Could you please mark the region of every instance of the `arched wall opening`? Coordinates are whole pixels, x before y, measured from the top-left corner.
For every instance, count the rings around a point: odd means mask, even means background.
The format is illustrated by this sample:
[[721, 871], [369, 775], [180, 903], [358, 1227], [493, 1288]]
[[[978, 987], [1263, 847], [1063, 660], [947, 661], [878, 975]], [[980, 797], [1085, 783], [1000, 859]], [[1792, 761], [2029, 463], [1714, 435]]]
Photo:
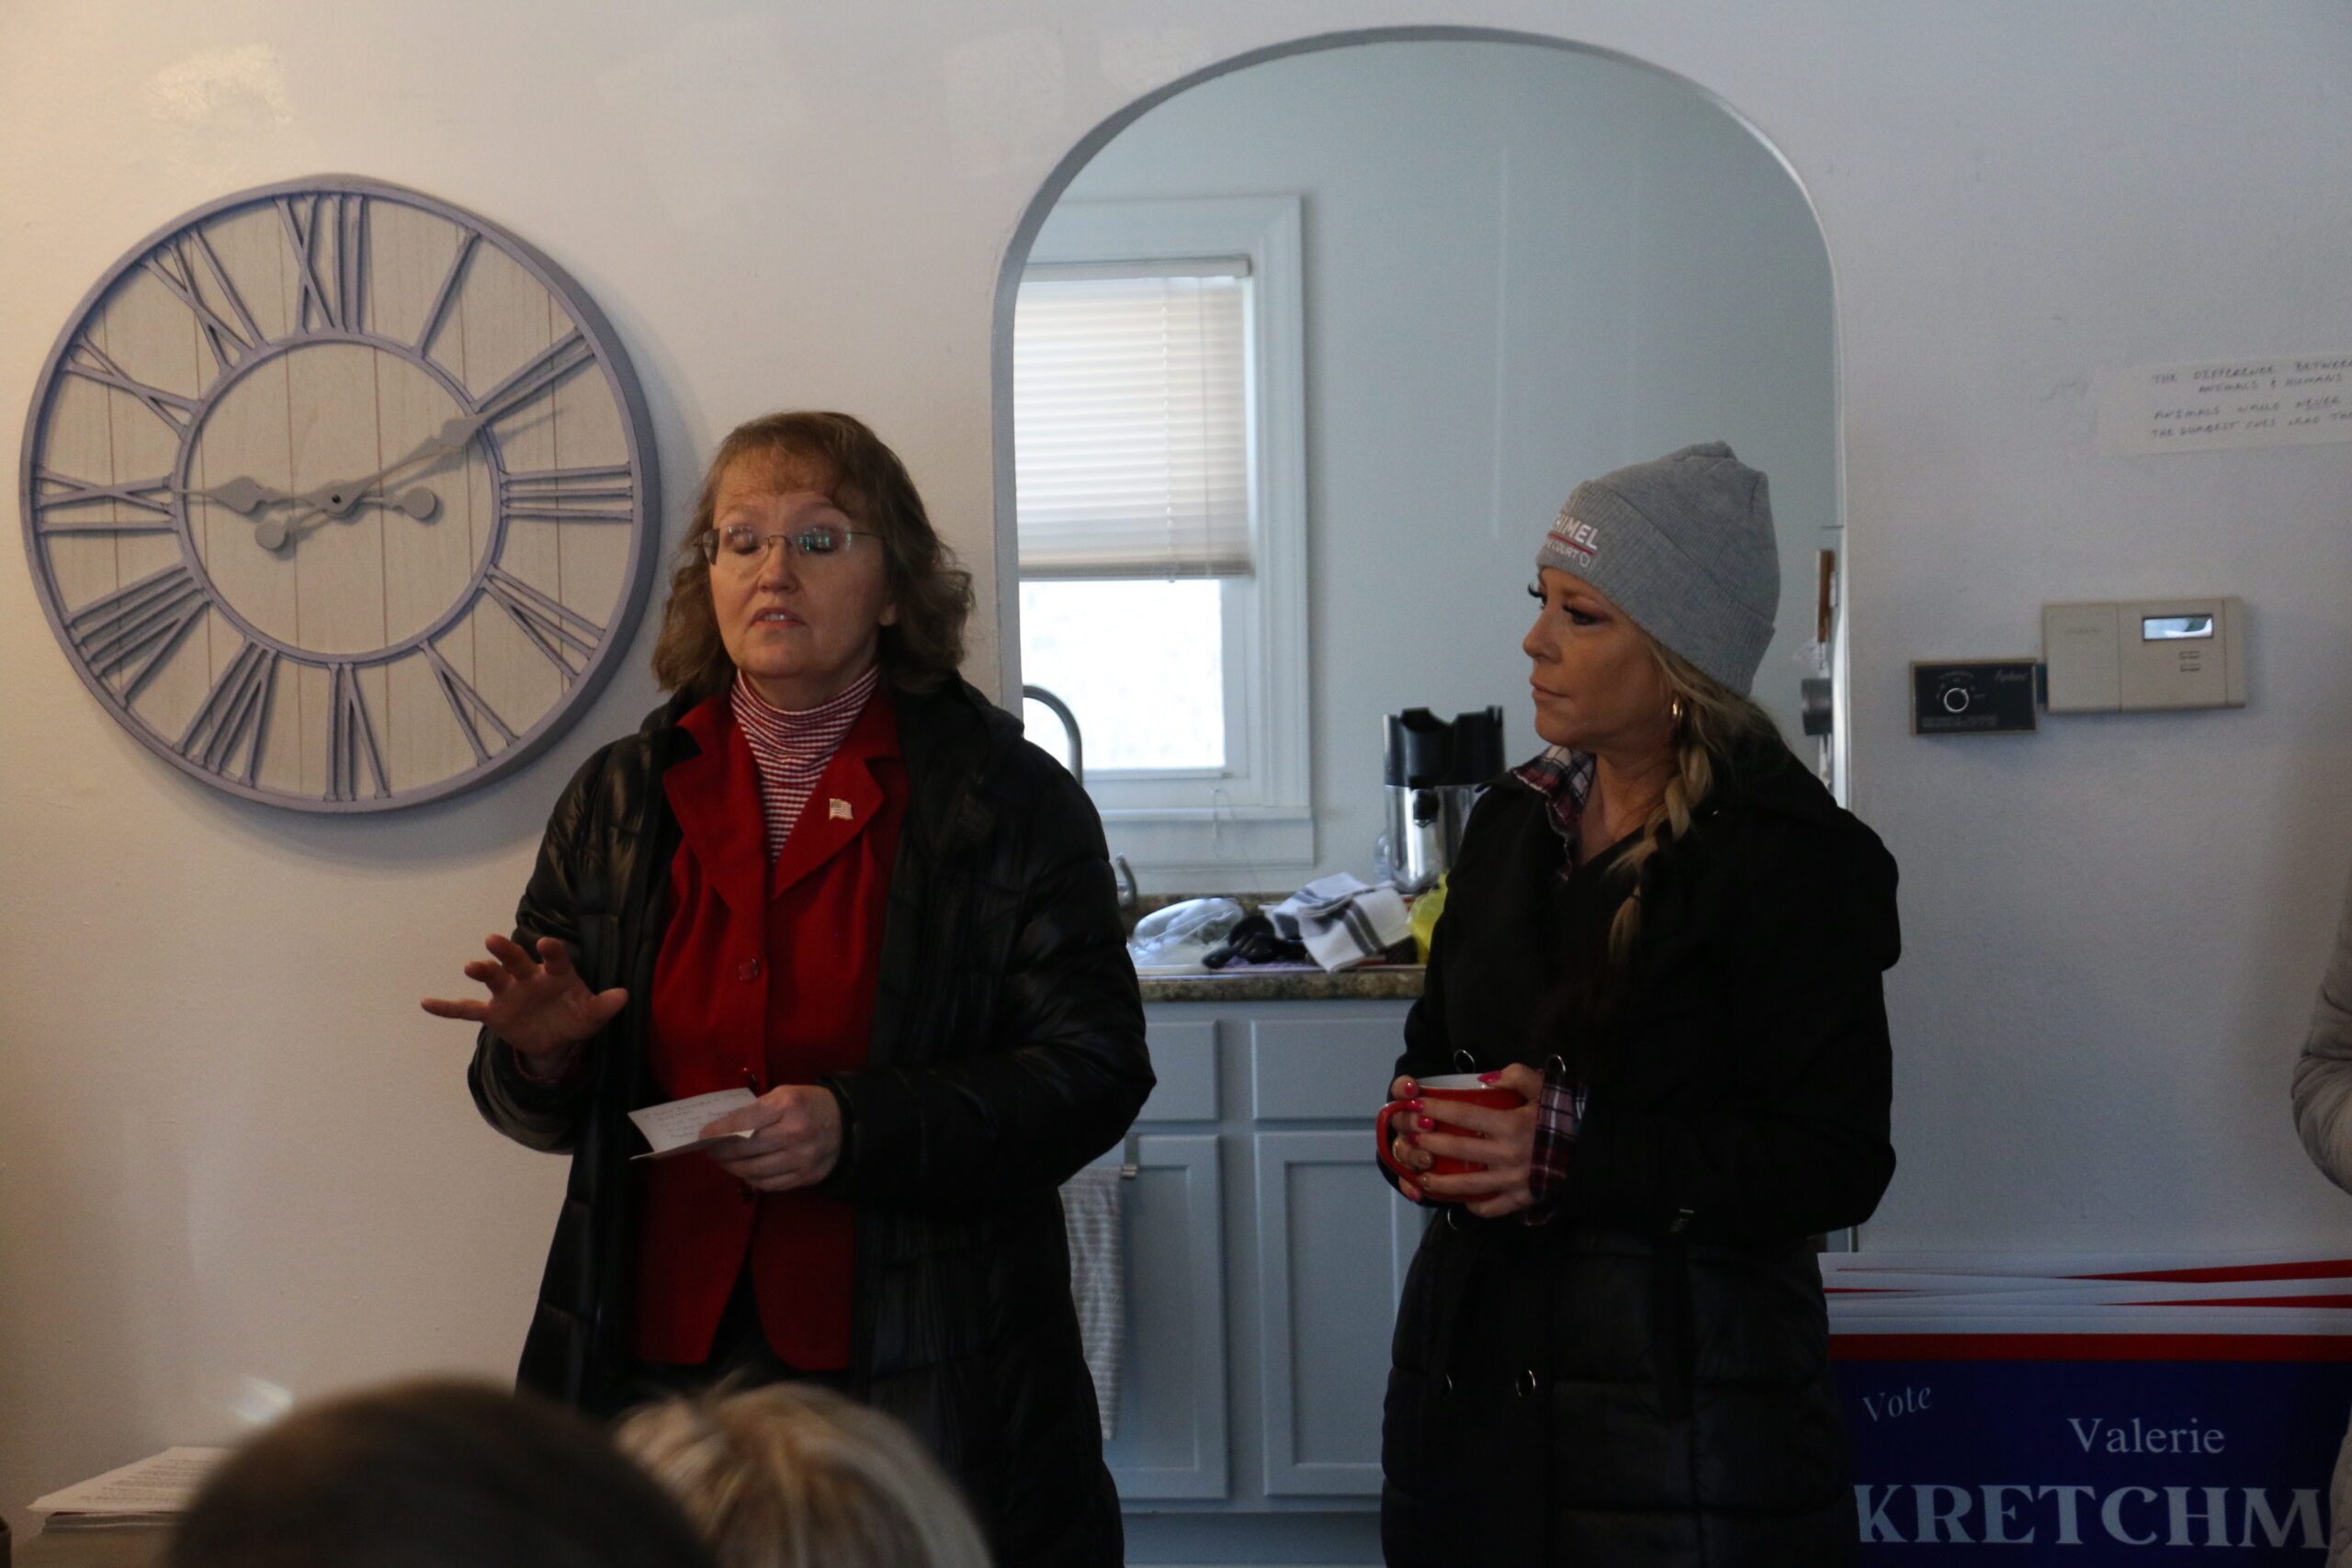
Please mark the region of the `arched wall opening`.
[[[1162, 869], [1159, 886], [1194, 891], [1221, 868], [1225, 886], [1271, 889], [1335, 870], [1367, 871], [1378, 829], [1380, 715], [1417, 705], [1446, 714], [1500, 704], [1512, 759], [1534, 750], [1519, 639], [1530, 608], [1519, 594], [1545, 526], [1576, 481], [1696, 440], [1724, 439], [1770, 477], [1783, 565], [1780, 629], [1756, 685], [1801, 757], [1818, 761], [1845, 793], [1842, 736], [1822, 744], [1801, 734], [1802, 682], [1838, 669], [1842, 637], [1819, 641], [1818, 552], [1844, 557], [1834, 288], [1826, 249], [1809, 201], [1785, 160], [1736, 111], [1696, 84], [1634, 60], [1564, 39], [1487, 29], [1424, 28], [1329, 35], [1259, 51], [1197, 72], [1110, 117], [1067, 154], [1024, 211], [1000, 272], [993, 339], [999, 626], [1008, 695], [1023, 682], [1013, 323], [1031, 259], [1072, 255], [1065, 235], [1083, 209], [1224, 197], [1296, 197], [1302, 261], [1304, 547], [1299, 551], [1312, 844], [1241, 831], [1191, 860], [1098, 795], [1114, 844]], [[1140, 644], [1129, 651], [1138, 670], [1182, 652]]]

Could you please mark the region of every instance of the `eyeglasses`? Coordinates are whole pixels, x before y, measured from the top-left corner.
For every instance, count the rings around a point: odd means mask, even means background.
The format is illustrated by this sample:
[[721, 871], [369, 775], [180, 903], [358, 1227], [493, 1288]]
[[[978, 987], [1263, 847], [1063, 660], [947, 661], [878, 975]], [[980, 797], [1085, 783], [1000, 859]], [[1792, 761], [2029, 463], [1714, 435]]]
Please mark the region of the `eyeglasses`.
[[811, 526], [789, 533], [763, 533], [751, 525], [738, 525], [709, 530], [694, 541], [707, 563], [739, 570], [752, 570], [766, 557], [769, 547], [780, 543], [801, 565], [820, 565], [846, 556], [856, 538], [880, 538], [877, 533], [825, 526]]

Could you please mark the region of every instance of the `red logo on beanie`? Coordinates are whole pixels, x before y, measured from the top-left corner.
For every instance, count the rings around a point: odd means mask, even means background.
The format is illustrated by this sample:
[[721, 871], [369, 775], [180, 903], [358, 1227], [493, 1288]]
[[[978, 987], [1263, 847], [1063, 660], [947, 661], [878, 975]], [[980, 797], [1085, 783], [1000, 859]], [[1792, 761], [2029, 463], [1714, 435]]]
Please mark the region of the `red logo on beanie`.
[[1589, 557], [1597, 557], [1598, 536], [1591, 525], [1563, 518], [1547, 535], [1549, 541]]

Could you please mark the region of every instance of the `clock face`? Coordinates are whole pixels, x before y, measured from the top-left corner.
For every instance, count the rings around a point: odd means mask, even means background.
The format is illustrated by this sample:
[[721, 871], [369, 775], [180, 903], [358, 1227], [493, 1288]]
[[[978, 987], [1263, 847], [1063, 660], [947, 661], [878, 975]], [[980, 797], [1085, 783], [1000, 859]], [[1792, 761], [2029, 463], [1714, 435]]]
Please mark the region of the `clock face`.
[[35, 392], [23, 463], [23, 521], [32, 571], [54, 630], [84, 681], [131, 734], [185, 772], [232, 794], [302, 810], [370, 811], [447, 795], [514, 768], [557, 735], [606, 678], [645, 602], [659, 536], [653, 451], [638, 387], [603, 315], [550, 262], [493, 224], [430, 197], [376, 182], [336, 177], [265, 187], [213, 203], [142, 243], [99, 281], [63, 333]]

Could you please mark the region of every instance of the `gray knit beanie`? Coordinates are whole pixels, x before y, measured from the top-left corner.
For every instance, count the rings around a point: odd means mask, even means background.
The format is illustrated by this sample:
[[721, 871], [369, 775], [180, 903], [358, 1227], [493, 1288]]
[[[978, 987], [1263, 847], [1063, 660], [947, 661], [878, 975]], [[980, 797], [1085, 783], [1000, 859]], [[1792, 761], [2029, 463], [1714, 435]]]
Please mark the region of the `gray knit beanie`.
[[1780, 591], [1779, 563], [1765, 475], [1740, 463], [1726, 444], [1715, 442], [1687, 446], [1656, 460], [1627, 466], [1576, 487], [1539, 551], [1537, 562], [1581, 579], [1604, 594], [1658, 641], [1734, 692], [1745, 695], [1772, 637]]

